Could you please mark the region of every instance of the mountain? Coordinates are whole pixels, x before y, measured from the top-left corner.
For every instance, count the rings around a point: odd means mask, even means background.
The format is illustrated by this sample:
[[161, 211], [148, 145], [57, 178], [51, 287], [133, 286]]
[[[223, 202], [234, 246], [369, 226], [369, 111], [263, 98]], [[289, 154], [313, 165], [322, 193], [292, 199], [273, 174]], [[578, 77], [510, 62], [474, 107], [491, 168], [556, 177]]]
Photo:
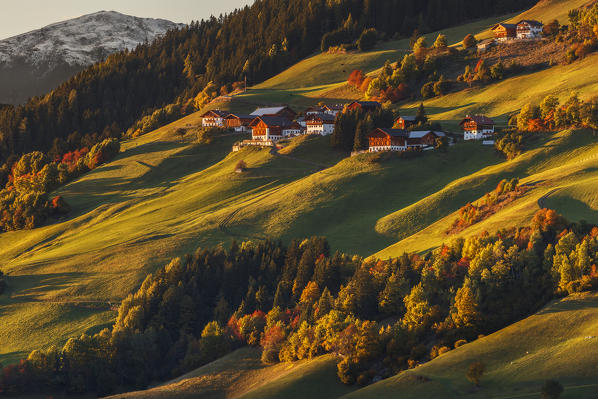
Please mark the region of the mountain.
[[104, 59], [109, 55], [126, 49], [131, 50], [141, 43], [149, 42], [171, 29], [183, 26], [164, 19], [142, 18], [126, 15], [113, 11], [102, 11], [95, 13], [52, 24], [40, 29], [5, 39], [0, 41], [0, 103], [22, 103], [32, 96], [44, 94], [74, 74], [95, 63]]

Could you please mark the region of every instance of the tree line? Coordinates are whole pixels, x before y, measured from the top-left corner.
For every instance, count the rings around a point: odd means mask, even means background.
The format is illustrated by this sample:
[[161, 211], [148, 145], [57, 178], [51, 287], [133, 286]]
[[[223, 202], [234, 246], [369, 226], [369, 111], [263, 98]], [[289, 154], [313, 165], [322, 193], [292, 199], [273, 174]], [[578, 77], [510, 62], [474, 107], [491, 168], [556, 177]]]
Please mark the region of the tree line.
[[199, 249], [193, 254], [178, 258], [146, 278], [140, 288], [121, 302], [115, 325], [96, 334], [72, 338], [63, 346], [36, 350], [18, 364], [5, 367], [0, 375], [0, 391], [9, 394], [43, 392], [92, 392], [103, 394], [146, 387], [150, 383], [167, 380], [207, 363], [242, 345], [261, 346], [264, 363], [310, 358], [326, 353], [335, 353], [339, 356], [338, 377], [346, 384], [365, 384], [415, 366], [485, 334], [491, 333], [536, 311], [555, 296], [598, 288], [598, 227], [582, 223], [570, 224], [554, 211], [543, 209], [536, 214], [529, 225], [452, 241], [424, 255], [412, 253], [385, 260], [368, 260], [332, 251], [326, 239], [319, 237], [292, 241], [287, 247], [278, 241], [232, 243], [229, 248]]

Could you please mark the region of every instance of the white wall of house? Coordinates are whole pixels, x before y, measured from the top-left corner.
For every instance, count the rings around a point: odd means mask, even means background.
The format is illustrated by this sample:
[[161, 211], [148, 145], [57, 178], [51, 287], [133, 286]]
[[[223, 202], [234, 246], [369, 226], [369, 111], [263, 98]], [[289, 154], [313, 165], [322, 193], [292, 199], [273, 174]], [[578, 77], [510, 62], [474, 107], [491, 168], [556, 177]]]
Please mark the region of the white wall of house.
[[211, 117], [207, 118], [202, 118], [202, 126], [205, 127], [223, 127], [224, 125], [224, 118], [216, 118]]
[[311, 124], [307, 125], [307, 134], [317, 134], [325, 136], [328, 135], [332, 134], [334, 130], [334, 124], [324, 123], [322, 124]]
[[532, 25], [528, 25], [529, 30], [521, 31], [518, 28], [517, 33], [517, 38], [520, 39], [536, 39], [540, 38], [543, 30], [543, 28], [539, 26]]
[[375, 152], [394, 151], [406, 151], [408, 147], [404, 146], [370, 146], [368, 150], [370, 152]]
[[465, 131], [464, 134], [464, 140], [479, 140], [490, 137], [494, 134], [494, 128], [490, 129], [486, 129], [471, 131]]

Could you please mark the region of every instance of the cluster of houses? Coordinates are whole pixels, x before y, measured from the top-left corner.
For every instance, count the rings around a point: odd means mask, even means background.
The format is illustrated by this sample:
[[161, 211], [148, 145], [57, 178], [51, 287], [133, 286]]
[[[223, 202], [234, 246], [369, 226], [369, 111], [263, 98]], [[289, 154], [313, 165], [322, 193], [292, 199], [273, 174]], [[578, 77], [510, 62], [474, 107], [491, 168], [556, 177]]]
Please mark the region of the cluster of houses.
[[[202, 126], [207, 127], [212, 127], [233, 129], [238, 132], [251, 132], [253, 137], [249, 140], [244, 140], [240, 146], [274, 146], [276, 142], [283, 139], [305, 134], [326, 136], [333, 133], [336, 117], [339, 113], [359, 109], [367, 112], [379, 109], [382, 105], [375, 101], [356, 101], [349, 104], [325, 105], [310, 107], [300, 116], [288, 106], [282, 106], [259, 108], [250, 114], [246, 115], [217, 110], [211, 110], [202, 115]], [[399, 116], [394, 123], [395, 128], [378, 128], [368, 134], [369, 152], [392, 151], [406, 151], [412, 149], [418, 149], [425, 150], [434, 148], [437, 138], [446, 137], [444, 132], [429, 130], [408, 130], [417, 123], [416, 118], [412, 116]], [[493, 137], [495, 124], [493, 120], [485, 116], [474, 115], [466, 117], [461, 123], [464, 131], [464, 140], [486, 140]]]
[[491, 28], [491, 30], [494, 34], [494, 39], [485, 40], [478, 43], [478, 50], [482, 52], [493, 46], [498, 42], [507, 42], [519, 40], [536, 40], [542, 38], [543, 26], [541, 22], [534, 20], [522, 20], [516, 24], [500, 23]]

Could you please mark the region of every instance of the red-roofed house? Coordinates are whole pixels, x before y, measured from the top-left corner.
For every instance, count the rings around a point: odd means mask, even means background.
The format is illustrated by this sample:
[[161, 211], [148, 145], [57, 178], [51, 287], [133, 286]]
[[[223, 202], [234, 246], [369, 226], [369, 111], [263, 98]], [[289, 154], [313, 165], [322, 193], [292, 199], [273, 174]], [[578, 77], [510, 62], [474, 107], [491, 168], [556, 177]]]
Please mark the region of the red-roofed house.
[[538, 39], [541, 37], [543, 30], [543, 25], [541, 22], [534, 20], [523, 20], [518, 23], [516, 27], [516, 31], [517, 39]]
[[335, 125], [335, 116], [330, 114], [324, 113], [320, 113], [318, 114], [311, 114], [307, 116], [305, 121], [306, 125], [306, 133], [308, 134], [329, 135], [333, 133]]
[[502, 41], [513, 40], [517, 38], [517, 25], [513, 24], [500, 23], [496, 25], [491, 29], [495, 36], [498, 41]]

